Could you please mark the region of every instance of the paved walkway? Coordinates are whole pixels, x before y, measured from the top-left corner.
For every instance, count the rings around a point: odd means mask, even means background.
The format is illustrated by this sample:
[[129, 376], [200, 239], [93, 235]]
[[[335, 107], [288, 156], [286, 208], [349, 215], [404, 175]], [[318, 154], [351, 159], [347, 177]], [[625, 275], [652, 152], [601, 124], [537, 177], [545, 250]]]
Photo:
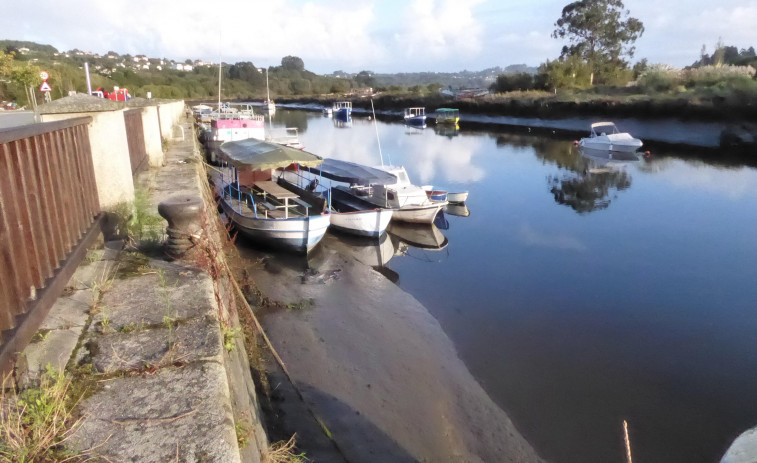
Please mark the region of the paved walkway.
[[[53, 307], [37, 338], [21, 355], [20, 372], [25, 382], [32, 382], [49, 365], [58, 370], [67, 367], [90, 371], [96, 381], [95, 391], [78, 405], [84, 420], [67, 444], [74, 449], [105, 457], [110, 461], [168, 462], [173, 461], [234, 462], [260, 460], [260, 452], [267, 444], [258, 415], [248, 410], [255, 399], [246, 359], [242, 342], [233, 338], [235, 348], [230, 352], [224, 346], [224, 328], [219, 320], [219, 312], [212, 279], [204, 272], [191, 266], [149, 257], [141, 253], [122, 249], [123, 242], [106, 242], [101, 249], [90, 252], [71, 280], [65, 293]], [[186, 140], [171, 143], [164, 167], [146, 172], [139, 180], [149, 191], [154, 216], [160, 201], [177, 194], [200, 195], [202, 182], [197, 169], [199, 161], [190, 123], [185, 125]], [[240, 454], [239, 440], [247, 444]]]

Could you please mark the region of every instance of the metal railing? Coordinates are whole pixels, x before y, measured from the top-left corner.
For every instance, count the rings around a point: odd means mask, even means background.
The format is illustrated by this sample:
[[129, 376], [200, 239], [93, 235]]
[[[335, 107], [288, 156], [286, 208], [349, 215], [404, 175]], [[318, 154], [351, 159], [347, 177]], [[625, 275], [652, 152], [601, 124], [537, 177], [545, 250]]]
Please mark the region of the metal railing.
[[86, 253], [86, 248], [99, 233], [100, 209], [88, 132], [88, 123], [92, 121], [91, 117], [76, 118], [0, 130], [0, 370], [6, 370], [16, 353], [25, 347], [64, 288], [75, 269]]

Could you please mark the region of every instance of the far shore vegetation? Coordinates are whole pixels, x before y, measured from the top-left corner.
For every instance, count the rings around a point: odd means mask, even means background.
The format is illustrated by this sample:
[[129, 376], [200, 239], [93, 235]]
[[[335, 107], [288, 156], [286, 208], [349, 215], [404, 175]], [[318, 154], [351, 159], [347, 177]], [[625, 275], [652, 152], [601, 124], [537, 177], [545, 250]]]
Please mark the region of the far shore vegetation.
[[[500, 112], [513, 115], [541, 116], [545, 114], [588, 110], [636, 115], [717, 118], [752, 118], [757, 115], [757, 55], [753, 46], [741, 48], [718, 41], [709, 54], [704, 44], [698, 57], [692, 57], [692, 64], [680, 70], [662, 63], [649, 63], [645, 57], [630, 64], [635, 52], [634, 43], [645, 31], [644, 25], [625, 8], [621, 0], [582, 0], [567, 4], [556, 21], [553, 37], [565, 43], [560, 56], [532, 68], [522, 64], [476, 72], [379, 74], [366, 70], [356, 73], [337, 71], [328, 75], [319, 75], [306, 70], [302, 58], [291, 56], [282, 57], [281, 65], [263, 69], [248, 61], [221, 65], [223, 100], [248, 100], [265, 98], [267, 70], [271, 97], [278, 100], [323, 101], [372, 95], [380, 108], [397, 108], [413, 103], [431, 107], [451, 105], [450, 99], [456, 96], [455, 106], [471, 112]], [[140, 55], [121, 55], [113, 51], [101, 55], [79, 50], [60, 52], [52, 46], [13, 40], [0, 40], [0, 100], [31, 108], [42, 100], [40, 70], [48, 71], [53, 100], [68, 95], [70, 91], [87, 92], [83, 64], [89, 64], [93, 88], [127, 87], [133, 97], [178, 98], [196, 101], [215, 101], [218, 97], [218, 65], [189, 59], [183, 62]], [[459, 91], [465, 87], [483, 90], [467, 96]]]

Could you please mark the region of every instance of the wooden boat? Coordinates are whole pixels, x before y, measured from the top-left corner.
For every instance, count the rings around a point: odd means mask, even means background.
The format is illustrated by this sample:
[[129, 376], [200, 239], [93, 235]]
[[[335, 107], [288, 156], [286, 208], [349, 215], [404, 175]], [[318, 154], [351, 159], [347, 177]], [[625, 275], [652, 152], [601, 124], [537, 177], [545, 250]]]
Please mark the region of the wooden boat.
[[464, 203], [467, 199], [469, 193], [468, 191], [458, 192], [449, 192], [445, 190], [440, 189], [436, 189], [431, 185], [424, 185], [423, 187], [429, 199], [437, 201], [447, 201], [450, 203]]
[[436, 111], [436, 124], [444, 124], [456, 126], [459, 122], [459, 110], [454, 108], [438, 108]]
[[597, 150], [624, 152], [632, 152], [637, 150], [643, 145], [642, 141], [633, 137], [628, 133], [619, 131], [613, 122], [599, 122], [591, 124], [590, 136], [582, 139], [578, 142], [579, 147]]
[[240, 233], [257, 243], [301, 253], [307, 253], [322, 239], [330, 223], [329, 211], [319, 210], [301, 199], [298, 194], [282, 187], [271, 180], [273, 171], [295, 164], [306, 166], [316, 166], [323, 161], [320, 157], [297, 149], [253, 139], [228, 142], [221, 145], [219, 152], [223, 160], [228, 163], [231, 178], [221, 180], [220, 203], [222, 209]]
[[410, 108], [405, 108], [404, 113], [404, 120], [405, 124], [411, 125], [415, 127], [425, 127], [426, 123], [425, 107], [412, 107]]
[[341, 121], [346, 122], [351, 120], [352, 107], [352, 103], [349, 101], [341, 101], [339, 102], [335, 102], [332, 109], [333, 115], [334, 118]]

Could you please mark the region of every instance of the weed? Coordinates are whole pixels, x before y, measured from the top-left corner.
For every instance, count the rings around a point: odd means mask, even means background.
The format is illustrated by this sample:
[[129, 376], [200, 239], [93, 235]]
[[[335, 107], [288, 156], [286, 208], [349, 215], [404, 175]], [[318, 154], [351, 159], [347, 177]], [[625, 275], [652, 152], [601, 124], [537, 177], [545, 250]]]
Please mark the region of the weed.
[[235, 422], [235, 431], [237, 439], [238, 444], [240, 449], [245, 447], [249, 441], [250, 436], [251, 432], [249, 423], [244, 420], [239, 420]]
[[58, 461], [66, 457], [72, 459], [83, 455], [67, 455], [60, 445], [79, 427], [80, 420], [74, 419], [72, 412], [81, 396], [73, 393], [71, 386], [72, 380], [49, 366], [41, 378], [39, 387], [19, 391], [8, 378], [4, 379], [0, 393], [0, 460], [18, 462]]
[[149, 192], [144, 189], [137, 189], [135, 192], [135, 198], [133, 202], [120, 202], [109, 210], [116, 218], [116, 235], [123, 237], [139, 248], [150, 247], [158, 243], [163, 233], [163, 219], [159, 216], [151, 213], [152, 209], [149, 198]]
[[287, 304], [287, 308], [293, 310], [304, 310], [313, 307], [314, 303], [315, 303], [314, 299], [310, 298], [312, 299], [306, 299], [298, 302]]
[[241, 328], [228, 328], [224, 326], [223, 329], [223, 339], [224, 347], [227, 352], [232, 352], [235, 347], [235, 341], [239, 336], [241, 332]]
[[41, 329], [35, 334], [30, 342], [32, 343], [36, 343], [44, 341], [49, 335], [52, 330], [48, 329]]
[[139, 328], [136, 323], [132, 322], [127, 325], [122, 326], [118, 331], [121, 333], [130, 333], [135, 331]]
[[304, 452], [299, 454], [295, 453], [295, 434], [287, 442], [281, 441], [272, 444], [264, 455], [263, 460], [264, 463], [305, 463], [309, 461], [306, 457]]

